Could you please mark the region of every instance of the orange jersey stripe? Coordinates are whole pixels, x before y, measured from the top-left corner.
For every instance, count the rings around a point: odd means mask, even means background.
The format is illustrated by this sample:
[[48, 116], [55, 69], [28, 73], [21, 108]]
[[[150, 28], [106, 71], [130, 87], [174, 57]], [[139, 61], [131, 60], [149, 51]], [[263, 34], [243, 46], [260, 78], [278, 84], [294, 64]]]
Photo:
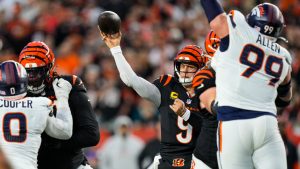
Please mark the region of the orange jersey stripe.
[[168, 77], [166, 81], [163, 86], [165, 86], [169, 84], [172, 78], [172, 76], [168, 75]]
[[205, 73], [209, 75], [210, 77], [214, 77], [213, 73], [211, 71], [203, 69], [204, 70], [200, 70], [199, 73]]
[[222, 121], [220, 121], [219, 128], [219, 151], [222, 152]]
[[199, 76], [195, 76], [196, 81], [197, 80], [202, 78], [203, 79], [210, 79], [210, 78], [204, 75], [197, 75]]
[[200, 85], [201, 85], [204, 80], [203, 78], [202, 80], [201, 80], [198, 82], [193, 83], [192, 87], [194, 87], [194, 88]]
[[160, 77], [160, 84], [162, 82], [163, 76], [162, 74]]
[[75, 85], [77, 78], [77, 76], [73, 75], [72, 78], [72, 84]]
[[231, 14], [234, 18], [234, 10], [232, 10], [228, 13]]

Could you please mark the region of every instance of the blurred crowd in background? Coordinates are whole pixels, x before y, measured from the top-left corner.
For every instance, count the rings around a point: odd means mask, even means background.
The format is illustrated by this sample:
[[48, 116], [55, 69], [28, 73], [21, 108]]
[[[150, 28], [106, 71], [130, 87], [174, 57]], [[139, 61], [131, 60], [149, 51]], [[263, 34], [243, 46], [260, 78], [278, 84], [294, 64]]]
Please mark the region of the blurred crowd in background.
[[[119, 78], [119, 74], [109, 50], [101, 40], [97, 26], [97, 18], [100, 12], [107, 10], [115, 11], [122, 18], [122, 43], [123, 53], [134, 70], [139, 75], [151, 81], [163, 74], [173, 74], [173, 59], [180, 48], [188, 44], [196, 44], [203, 47], [205, 37], [209, 30], [208, 23], [198, 0], [60, 0], [0, 0], [0, 62], [9, 59], [17, 60], [20, 51], [30, 41], [43, 41], [53, 49], [56, 57], [57, 71], [61, 74], [75, 74], [82, 78], [88, 90], [88, 94], [100, 125], [101, 141], [96, 147], [85, 149], [91, 164], [95, 169], [143, 169], [152, 162], [154, 156], [159, 150], [159, 116], [154, 106], [149, 102], [139, 98], [133, 90], [125, 86]], [[283, 46], [287, 47], [293, 58], [293, 76], [294, 94], [292, 103], [287, 108], [280, 110], [278, 118], [282, 134], [286, 144], [289, 169], [299, 169], [298, 162], [300, 162], [300, 40], [300, 0], [273, 0], [269, 1], [251, 0], [244, 1], [240, 0], [220, 0], [227, 13], [233, 9], [241, 10], [245, 15], [257, 4], [263, 2], [271, 2], [279, 6], [285, 17], [287, 26], [282, 35], [289, 40], [289, 44], [281, 43]]]

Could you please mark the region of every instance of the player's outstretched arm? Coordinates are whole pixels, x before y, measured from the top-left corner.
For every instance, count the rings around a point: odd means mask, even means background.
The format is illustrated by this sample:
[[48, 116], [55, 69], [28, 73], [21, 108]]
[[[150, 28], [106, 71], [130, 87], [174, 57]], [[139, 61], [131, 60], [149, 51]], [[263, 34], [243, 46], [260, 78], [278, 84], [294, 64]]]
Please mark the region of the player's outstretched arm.
[[53, 82], [53, 86], [57, 100], [56, 103], [57, 111], [56, 118], [53, 116], [48, 118], [47, 125], [45, 132], [50, 136], [59, 139], [67, 139], [71, 138], [73, 129], [73, 121], [71, 113], [68, 102], [69, 94], [72, 88], [72, 85], [67, 81], [61, 78], [59, 79], [55, 79]]
[[221, 6], [217, 0], [200, 0], [203, 8], [207, 17], [211, 28], [221, 39], [225, 37], [229, 34], [229, 30], [227, 20], [226, 14]]
[[73, 118], [75, 123], [80, 127], [76, 129], [76, 133], [74, 130], [72, 137], [70, 139], [63, 141], [62, 142], [61, 148], [64, 149], [73, 149], [84, 148], [93, 146], [97, 145], [100, 139], [100, 132], [99, 128], [98, 123], [96, 120], [95, 114], [91, 105], [88, 97], [86, 92], [82, 91], [74, 90], [74, 86], [73, 85], [73, 89], [69, 96], [70, 107], [72, 112]]
[[110, 49], [116, 63], [118, 71], [119, 71], [121, 79], [127, 86], [131, 87], [142, 97], [149, 100], [154, 103], [157, 107], [160, 105], [161, 101], [161, 95], [159, 90], [155, 85], [140, 77], [136, 75], [136, 74], [132, 69], [126, 60], [122, 53], [122, 51], [120, 45], [121, 37], [121, 33], [119, 33], [119, 36], [112, 37], [108, 36], [105, 35], [100, 32], [102, 39]]

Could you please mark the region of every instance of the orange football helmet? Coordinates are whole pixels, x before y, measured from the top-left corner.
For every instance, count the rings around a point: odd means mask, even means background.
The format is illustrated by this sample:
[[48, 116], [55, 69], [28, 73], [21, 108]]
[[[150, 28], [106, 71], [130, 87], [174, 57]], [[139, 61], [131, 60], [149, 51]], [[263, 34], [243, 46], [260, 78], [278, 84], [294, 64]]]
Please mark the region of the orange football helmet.
[[211, 30], [206, 37], [205, 44], [204, 44], [206, 52], [207, 52], [207, 54], [211, 56], [212, 58], [214, 54], [219, 47], [220, 45], [220, 39], [216, 34], [215, 32]]
[[[181, 63], [189, 64], [195, 66], [197, 69], [198, 70], [206, 65], [206, 63], [209, 59], [205, 56], [203, 49], [198, 46], [194, 45], [188, 45], [181, 49], [177, 55], [174, 60], [174, 76], [182, 85], [186, 86], [191, 85], [193, 77], [189, 78], [181, 78], [180, 75], [180, 67]], [[196, 71], [194, 72], [183, 72], [186, 73], [196, 73]]]
[[29, 83], [28, 84], [28, 91], [34, 94], [38, 94], [42, 92], [44, 90], [45, 86], [45, 81], [50, 81], [53, 75], [55, 66], [54, 67], [55, 62], [55, 58], [53, 53], [51, 49], [43, 42], [38, 41], [34, 41], [29, 43], [24, 47], [19, 56], [19, 63], [21, 63], [25, 68], [28, 74]]

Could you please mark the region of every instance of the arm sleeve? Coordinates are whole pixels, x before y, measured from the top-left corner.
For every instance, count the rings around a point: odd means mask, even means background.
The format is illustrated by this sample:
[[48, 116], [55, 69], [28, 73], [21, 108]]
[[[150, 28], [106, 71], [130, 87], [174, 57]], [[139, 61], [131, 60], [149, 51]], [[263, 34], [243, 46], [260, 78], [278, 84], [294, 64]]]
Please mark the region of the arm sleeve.
[[83, 148], [97, 145], [100, 139], [100, 133], [98, 123], [96, 120], [95, 114], [85, 92], [81, 91], [75, 91], [77, 90], [70, 92], [70, 99], [69, 97], [70, 107], [73, 115], [74, 125], [74, 131], [72, 137], [68, 140], [62, 142], [62, 146], [60, 146], [64, 149], [70, 149]]
[[161, 95], [159, 90], [155, 85], [140, 77], [136, 75], [136, 74], [132, 69], [126, 60], [122, 53], [120, 46], [118, 46], [110, 49], [113, 56], [117, 66], [117, 68], [120, 74], [121, 80], [128, 86], [133, 88], [141, 97], [149, 100], [154, 103], [157, 107], [160, 105], [161, 101]]
[[73, 121], [71, 113], [68, 102], [68, 100], [64, 98], [59, 98], [56, 103], [57, 111], [56, 117], [52, 116], [49, 116], [47, 120], [47, 125], [45, 131], [49, 136], [59, 139], [64, 139], [64, 140], [68, 139], [72, 136], [73, 126]]
[[225, 12], [224, 11], [223, 9], [217, 0], [200, 0], [200, 2], [208, 19], [209, 23], [210, 22], [219, 15]]

